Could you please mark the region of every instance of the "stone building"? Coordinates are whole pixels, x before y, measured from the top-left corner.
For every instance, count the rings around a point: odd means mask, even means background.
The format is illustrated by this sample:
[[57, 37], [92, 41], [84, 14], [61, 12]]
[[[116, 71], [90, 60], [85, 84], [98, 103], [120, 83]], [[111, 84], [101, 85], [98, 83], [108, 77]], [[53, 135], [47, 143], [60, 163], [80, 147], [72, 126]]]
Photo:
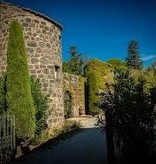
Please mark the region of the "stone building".
[[[29, 67], [31, 74], [39, 78], [44, 92], [48, 95], [49, 101], [49, 116], [48, 121], [47, 119], [48, 124], [61, 121], [64, 119], [63, 112], [63, 98], [62, 91], [63, 93], [62, 82], [62, 76], [61, 78], [62, 71], [62, 67], [61, 44], [61, 32], [62, 28], [61, 25], [47, 17], [39, 13], [37, 13], [28, 9], [22, 8], [17, 7], [9, 4], [2, 3], [0, 7], [0, 38], [0, 70], [6, 71], [6, 57], [8, 32], [10, 22], [14, 19], [18, 19], [18, 20], [22, 25], [24, 30], [24, 34], [28, 60]], [[55, 120], [54, 118], [55, 115]]]
[[[49, 126], [51, 125], [58, 124], [64, 120], [64, 93], [63, 86], [62, 81], [63, 83], [62, 63], [61, 42], [61, 36], [62, 26], [58, 23], [50, 18], [40, 13], [24, 8], [15, 6], [11, 4], [5, 3], [1, 3], [0, 6], [0, 72], [6, 71], [7, 59], [7, 44], [9, 25], [12, 20], [16, 19], [20, 22], [23, 27], [26, 47], [27, 52], [28, 62], [30, 73], [40, 80], [43, 92], [47, 94], [48, 98], [49, 107], [48, 116], [47, 122]], [[81, 105], [83, 109], [85, 107]], [[76, 116], [74, 114], [71, 116]], [[77, 111], [76, 115], [78, 115]]]

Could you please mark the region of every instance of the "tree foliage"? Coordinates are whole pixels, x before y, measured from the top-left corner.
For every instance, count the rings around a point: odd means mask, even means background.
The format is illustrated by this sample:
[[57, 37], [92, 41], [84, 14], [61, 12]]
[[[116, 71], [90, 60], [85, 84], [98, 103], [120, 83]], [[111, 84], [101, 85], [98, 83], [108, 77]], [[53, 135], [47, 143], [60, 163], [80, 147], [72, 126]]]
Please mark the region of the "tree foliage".
[[125, 67], [125, 62], [119, 59], [111, 59], [106, 62], [110, 64], [114, 67], [115, 71], [117, 69], [121, 69]]
[[68, 62], [63, 61], [63, 72], [71, 73], [71, 70], [70, 70]]
[[65, 72], [72, 73], [72, 74], [84, 76], [84, 67], [86, 62], [85, 61], [82, 54], [77, 52], [76, 47], [70, 47], [70, 53], [71, 57], [70, 58], [67, 62], [63, 62], [63, 71]]
[[46, 96], [42, 93], [41, 89], [41, 85], [38, 78], [37, 80], [36, 78], [32, 76], [31, 79], [31, 91], [34, 103], [35, 109], [36, 126], [35, 134], [38, 135], [40, 135], [44, 129], [46, 129], [47, 126], [46, 121], [47, 118], [46, 113], [48, 109], [48, 101]]
[[148, 67], [148, 71], [151, 71], [155, 73], [156, 75], [156, 61], [155, 61]]
[[133, 40], [129, 43], [128, 50], [128, 55], [126, 59], [126, 63], [129, 68], [136, 69], [141, 69], [142, 67], [142, 62], [141, 58], [139, 54], [139, 50], [137, 49], [139, 49], [138, 44], [138, 42], [134, 40]]
[[96, 73], [91, 72], [93, 73], [89, 73], [88, 76], [88, 101], [89, 105], [88, 103], [89, 109], [89, 113], [94, 114], [98, 114], [99, 112], [99, 107], [98, 109], [99, 104], [98, 89], [96, 79], [97, 81], [95, 74]]
[[91, 61], [86, 64], [85, 69], [85, 75], [87, 79], [86, 88], [87, 91], [86, 96], [87, 102], [85, 103], [88, 103], [88, 106], [86, 107], [88, 111], [93, 114], [97, 114], [99, 113], [101, 109], [99, 107], [99, 92], [103, 91], [107, 88], [106, 87], [107, 82], [108, 84], [112, 83], [113, 79], [112, 73], [113, 69], [113, 65], [112, 67], [110, 64], [100, 61], [96, 59], [92, 59]]
[[29, 73], [28, 65], [27, 61], [25, 45], [23, 36], [23, 32], [22, 28], [20, 24], [17, 20], [13, 20], [10, 25], [9, 36], [7, 52], [7, 79], [6, 83], [7, 89], [7, 110], [9, 114], [14, 114], [16, 119], [15, 124], [16, 122], [16, 133], [18, 138], [30, 138], [34, 136], [35, 128], [35, 109], [34, 104], [31, 93], [31, 81]]
[[113, 66], [107, 63], [108, 62], [103, 62], [96, 59], [93, 59], [91, 60], [86, 64], [85, 69], [85, 75], [88, 79], [89, 75], [87, 74], [92, 73], [96, 74], [95, 75], [96, 81], [97, 84], [96, 84], [100, 91], [101, 90], [105, 90], [106, 88], [106, 84], [112, 83], [113, 79], [112, 72], [113, 74]]
[[129, 70], [125, 71], [121, 70], [115, 73], [115, 84], [109, 87], [107, 92], [103, 93], [102, 106], [106, 113], [106, 119], [107, 133], [112, 133], [112, 139], [119, 149], [121, 154], [124, 156], [127, 161], [123, 161], [126, 163], [132, 163], [138, 159], [142, 158], [144, 162], [148, 162], [151, 158], [154, 148], [154, 136], [154, 128], [156, 121], [156, 113], [155, 109], [156, 99], [156, 88], [153, 84], [147, 91], [146, 86], [147, 80], [144, 76], [140, 75], [137, 82], [135, 81], [133, 76]]

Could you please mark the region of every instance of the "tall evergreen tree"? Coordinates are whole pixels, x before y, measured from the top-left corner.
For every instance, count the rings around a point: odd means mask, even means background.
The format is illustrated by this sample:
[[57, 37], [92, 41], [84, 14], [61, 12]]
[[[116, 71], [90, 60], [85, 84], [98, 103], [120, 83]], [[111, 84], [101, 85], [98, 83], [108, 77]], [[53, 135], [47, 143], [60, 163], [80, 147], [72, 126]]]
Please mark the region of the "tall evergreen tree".
[[77, 52], [76, 47], [72, 46], [74, 47], [70, 47], [70, 51], [69, 52], [71, 56], [69, 60], [70, 61], [64, 62], [63, 63], [63, 71], [65, 72], [72, 73], [77, 75], [81, 75], [84, 76], [84, 71], [85, 61], [82, 55], [82, 54]]
[[88, 76], [88, 101], [89, 111], [91, 114], [95, 114], [99, 113], [99, 109], [98, 106], [99, 102], [99, 98], [97, 94], [98, 93], [98, 89], [96, 80], [96, 76], [95, 73], [91, 72], [93, 73], [89, 73]]
[[34, 104], [31, 93], [31, 81], [29, 73], [24, 40], [22, 28], [20, 24], [17, 20], [13, 20], [11, 23], [9, 32], [9, 36], [7, 52], [7, 79], [6, 83], [7, 91], [7, 105], [8, 109], [7, 110], [9, 114], [14, 114], [16, 119], [15, 124], [16, 122], [16, 133], [18, 138], [30, 138], [34, 136], [35, 128], [35, 109]]
[[150, 70], [156, 73], [156, 61], [154, 61], [149, 68], [149, 70]]
[[128, 50], [128, 55], [126, 59], [126, 62], [128, 67], [134, 69], [141, 69], [142, 67], [142, 62], [141, 58], [139, 54], [139, 51], [138, 42], [134, 40], [133, 40], [129, 43]]

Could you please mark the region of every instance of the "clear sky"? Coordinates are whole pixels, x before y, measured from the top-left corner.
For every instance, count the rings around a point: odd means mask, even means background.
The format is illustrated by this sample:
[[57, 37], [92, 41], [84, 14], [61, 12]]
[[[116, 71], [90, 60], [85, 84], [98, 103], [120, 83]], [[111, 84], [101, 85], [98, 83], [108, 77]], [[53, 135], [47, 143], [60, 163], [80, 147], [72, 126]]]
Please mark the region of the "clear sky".
[[139, 42], [139, 51], [143, 60], [145, 60], [147, 64], [151, 62], [156, 60], [156, 0], [5, 0], [6, 2], [10, 2], [17, 5], [35, 10], [40, 12], [46, 15], [62, 24], [63, 28], [62, 35], [62, 49], [63, 59], [66, 60], [69, 58], [69, 50], [70, 46], [76, 46], [79, 53], [84, 53], [87, 58], [95, 58], [106, 61], [111, 58], [119, 58], [124, 60], [127, 55], [127, 49], [129, 41], [135, 39]]

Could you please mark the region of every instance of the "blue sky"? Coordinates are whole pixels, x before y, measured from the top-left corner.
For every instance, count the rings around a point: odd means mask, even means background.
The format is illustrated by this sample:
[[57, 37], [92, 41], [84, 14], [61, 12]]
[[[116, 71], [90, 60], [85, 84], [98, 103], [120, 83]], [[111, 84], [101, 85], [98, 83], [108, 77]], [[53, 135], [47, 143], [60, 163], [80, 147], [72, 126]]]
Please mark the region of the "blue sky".
[[66, 60], [69, 58], [69, 50], [70, 46], [76, 46], [78, 51], [79, 52], [84, 54], [88, 58], [96, 58], [105, 61], [111, 58], [119, 58], [124, 60], [127, 55], [127, 49], [129, 41], [135, 39], [139, 42], [139, 51], [146, 64], [156, 60], [156, 0], [6, 0], [6, 2], [9, 2], [41, 12], [53, 19], [59, 22], [63, 25], [62, 38], [62, 51], [63, 59]]

